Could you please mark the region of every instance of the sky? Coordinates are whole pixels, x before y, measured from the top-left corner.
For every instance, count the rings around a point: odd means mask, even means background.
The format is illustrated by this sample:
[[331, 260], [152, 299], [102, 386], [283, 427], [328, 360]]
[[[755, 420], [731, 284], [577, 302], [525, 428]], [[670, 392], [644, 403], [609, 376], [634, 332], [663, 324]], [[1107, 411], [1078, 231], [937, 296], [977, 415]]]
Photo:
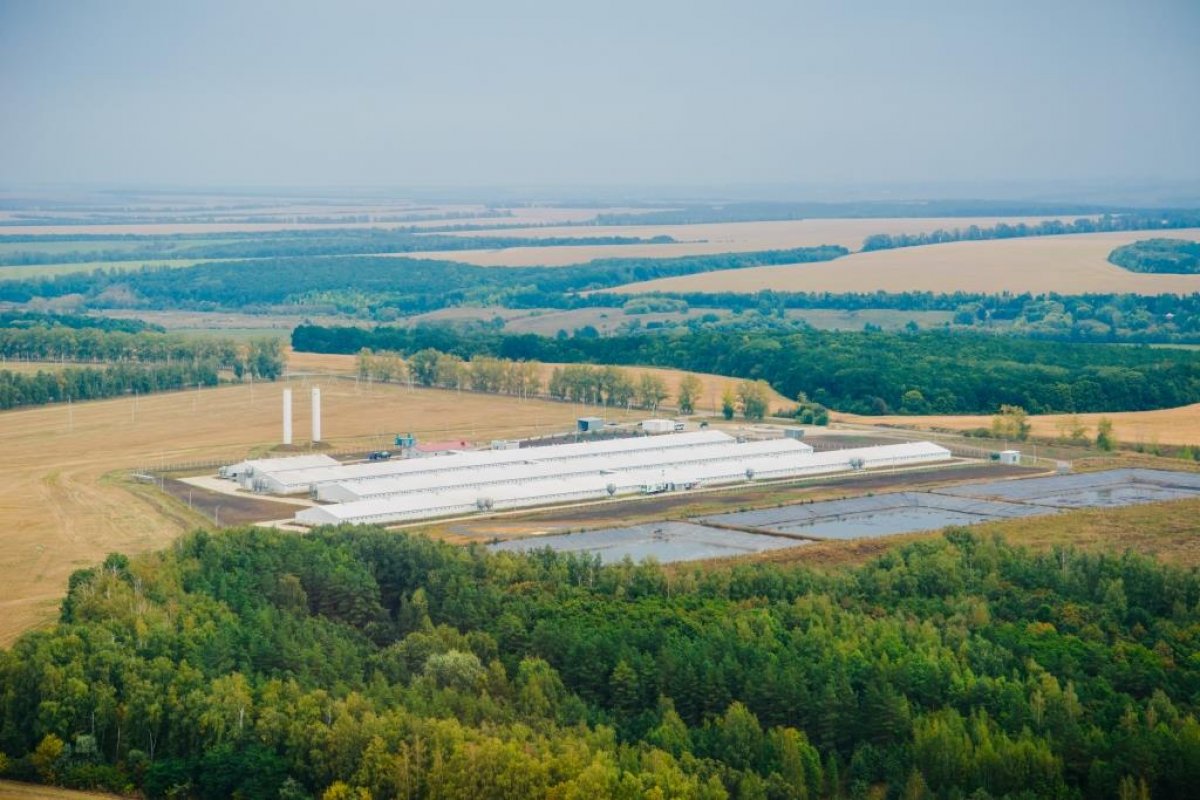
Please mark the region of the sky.
[[198, 186], [591, 186], [852, 185], [1200, 181], [1200, 4], [1197, 0], [887, 1], [596, 2], [340, 2], [0, 0], [0, 185], [67, 184]]

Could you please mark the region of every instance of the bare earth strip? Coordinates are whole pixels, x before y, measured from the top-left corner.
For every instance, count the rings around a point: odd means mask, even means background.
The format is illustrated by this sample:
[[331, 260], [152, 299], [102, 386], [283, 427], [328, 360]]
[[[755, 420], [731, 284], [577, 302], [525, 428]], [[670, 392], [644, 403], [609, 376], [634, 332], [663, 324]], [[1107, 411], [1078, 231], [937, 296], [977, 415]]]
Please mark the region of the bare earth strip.
[[1019, 218], [839, 219], [818, 219], [787, 221], [641, 226], [583, 226], [556, 228], [526, 228], [489, 232], [488, 236], [511, 237], [625, 237], [648, 238], [668, 235], [678, 243], [654, 244], [557, 246], [545, 247], [521, 247], [489, 250], [442, 251], [398, 255], [459, 261], [480, 266], [562, 266], [606, 258], [661, 258], [837, 245], [856, 251], [869, 235], [931, 232], [938, 229], [966, 228], [971, 225], [990, 227], [1002, 222], [1034, 224], [1059, 217], [1023, 217]]
[[[1066, 437], [1077, 420], [1085, 428], [1089, 437], [1094, 438], [1100, 417], [1107, 417], [1114, 424], [1114, 434], [1119, 441], [1135, 444], [1200, 445], [1200, 403], [1176, 408], [1146, 411], [1104, 413], [1036, 415], [1029, 417], [1033, 435], [1041, 437]], [[869, 425], [887, 425], [931, 430], [935, 429], [960, 431], [990, 427], [992, 416], [974, 415], [884, 416], [874, 417], [839, 413], [833, 415], [834, 421]]]
[[[71, 571], [97, 563], [112, 551], [132, 553], [161, 548], [199, 521], [180, 508], [168, 515], [127, 489], [121, 476], [138, 467], [221, 458], [230, 460], [263, 452], [279, 441], [281, 385], [258, 384], [100, 401], [0, 412], [0, 530], [4, 530], [0, 563], [0, 647], [9, 644], [21, 632], [53, 621]], [[477, 441], [549, 433], [572, 427], [578, 410], [569, 404], [393, 386], [357, 384], [350, 380], [322, 380], [325, 435], [334, 445], [368, 441], [370, 446], [389, 444], [394, 433], [411, 431], [427, 441], [460, 438]], [[307, 434], [310, 409], [306, 382], [294, 381], [296, 405], [294, 415], [298, 441]]]
[[983, 293], [1016, 292], [1078, 294], [1083, 293], [1186, 294], [1200, 291], [1200, 275], [1137, 274], [1108, 263], [1107, 258], [1114, 247], [1149, 238], [1174, 238], [1200, 240], [1200, 228], [1167, 231], [1106, 233], [950, 243], [853, 254], [831, 262], [719, 271], [630, 284], [610, 291], [623, 293], [660, 292], [755, 292], [766, 290], [801, 292], [929, 291], [941, 293], [958, 291]]

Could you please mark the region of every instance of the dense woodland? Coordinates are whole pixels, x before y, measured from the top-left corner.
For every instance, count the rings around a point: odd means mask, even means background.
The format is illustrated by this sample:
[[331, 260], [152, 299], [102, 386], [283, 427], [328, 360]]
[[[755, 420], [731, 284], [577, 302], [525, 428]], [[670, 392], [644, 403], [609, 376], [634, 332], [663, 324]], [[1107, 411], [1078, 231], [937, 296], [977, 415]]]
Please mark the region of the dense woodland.
[[127, 333], [139, 333], [149, 331], [162, 333], [166, 331], [162, 326], [151, 324], [139, 319], [22, 311], [2, 311], [0, 315], [0, 329], [43, 328], [61, 327], [80, 329], [94, 329], [102, 331], [119, 331]]
[[325, 529], [304, 538], [263, 528], [187, 536], [166, 553], [131, 560], [118, 556], [73, 576], [58, 627], [26, 634], [0, 658], [0, 743], [9, 776], [83, 787], [140, 788], [151, 797], [256, 798], [750, 798], [1186, 798], [1200, 785], [1200, 638], [1200, 577], [1134, 555], [1030, 554], [962, 530], [896, 550], [859, 569], [825, 575], [797, 566], [662, 569], [652, 564], [601, 567], [587, 556], [494, 554], [437, 543], [420, 536], [361, 528]]
[[215, 262], [186, 268], [149, 267], [134, 271], [106, 270], [0, 282], [0, 301], [27, 302], [34, 298], [54, 298], [77, 295], [80, 303], [95, 307], [116, 307], [256, 310], [291, 304], [351, 313], [376, 308], [391, 309], [392, 313], [414, 313], [467, 303], [501, 303], [528, 294], [543, 295], [609, 288], [636, 281], [719, 270], [832, 260], [849, 252], [844, 247], [823, 247], [657, 259], [603, 259], [572, 267], [489, 268], [454, 262], [394, 257], [307, 257]]
[[216, 386], [220, 379], [218, 368], [212, 361], [170, 363], [120, 363], [99, 367], [69, 367], [52, 371], [39, 370], [35, 373], [16, 372], [0, 367], [0, 411], [25, 406], [81, 401], [182, 389], [199, 386]]
[[807, 396], [811, 400], [837, 410], [868, 414], [992, 413], [1003, 404], [1021, 406], [1032, 413], [1137, 410], [1172, 407], [1200, 401], [1200, 355], [1190, 351], [1109, 345], [1058, 343], [972, 333], [923, 332], [913, 333], [803, 331], [760, 335], [720, 331], [661, 336], [545, 337], [436, 326], [357, 328], [304, 325], [293, 330], [292, 345], [297, 351], [355, 353], [364, 348], [410, 353], [429, 348], [467, 358], [482, 354], [517, 360], [673, 367], [767, 381], [787, 397]]
[[752, 294], [720, 293], [660, 293], [632, 296], [597, 293], [582, 297], [571, 295], [569, 307], [604, 306], [621, 307], [626, 314], [637, 314], [643, 307], [655, 310], [733, 311], [733, 315], [697, 314], [685, 320], [666, 320], [654, 328], [742, 330], [747, 331], [788, 330], [807, 327], [802, 314], [788, 316], [787, 311], [822, 310], [849, 311], [881, 310], [914, 312], [943, 311], [954, 312], [946, 327], [1061, 341], [1148, 343], [1200, 343], [1200, 294], [1147, 296], [1126, 294], [1057, 295], [951, 293], [787, 293], [766, 291]]
[[1109, 256], [1109, 262], [1135, 272], [1175, 274], [1193, 274], [1200, 273], [1200, 242], [1177, 239], [1156, 238], [1137, 242], [1116, 248]]

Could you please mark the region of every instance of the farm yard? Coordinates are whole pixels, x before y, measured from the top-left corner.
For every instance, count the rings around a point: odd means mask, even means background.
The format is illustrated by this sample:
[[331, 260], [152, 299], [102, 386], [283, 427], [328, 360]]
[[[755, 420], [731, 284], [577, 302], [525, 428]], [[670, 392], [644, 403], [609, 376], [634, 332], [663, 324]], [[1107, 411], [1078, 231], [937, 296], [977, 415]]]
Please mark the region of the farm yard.
[[[1107, 262], [1108, 254], [1116, 247], [1150, 237], [1147, 232], [1116, 232], [946, 243], [851, 254], [830, 262], [717, 271], [629, 284], [610, 291], [629, 294], [652, 292], [755, 292], [769, 290], [784, 292], [892, 292], [1055, 293], [1071, 295], [1088, 293], [1185, 294], [1200, 292], [1200, 276], [1133, 273]], [[1200, 239], [1200, 228], [1153, 232], [1159, 238]]]
[[[136, 553], [162, 548], [180, 534], [205, 523], [204, 518], [144, 487], [132, 497], [126, 476], [130, 470], [162, 464], [243, 457], [247, 452], [266, 453], [279, 439], [280, 384], [236, 386], [9, 411], [0, 416], [0, 446], [6, 454], [0, 465], [0, 510], [10, 531], [0, 555], [6, 590], [0, 601], [0, 643], [8, 644], [23, 631], [53, 621], [71, 571], [100, 562], [110, 552]], [[577, 409], [569, 404], [383, 385], [359, 385], [346, 381], [322, 381], [326, 437], [334, 447], [347, 443], [390, 444], [391, 434], [409, 431], [425, 439], [467, 438], [480, 440], [550, 432], [572, 428]], [[297, 391], [296, 420], [308, 419], [307, 392]], [[296, 430], [302, 438], [307, 428], [301, 423]]]

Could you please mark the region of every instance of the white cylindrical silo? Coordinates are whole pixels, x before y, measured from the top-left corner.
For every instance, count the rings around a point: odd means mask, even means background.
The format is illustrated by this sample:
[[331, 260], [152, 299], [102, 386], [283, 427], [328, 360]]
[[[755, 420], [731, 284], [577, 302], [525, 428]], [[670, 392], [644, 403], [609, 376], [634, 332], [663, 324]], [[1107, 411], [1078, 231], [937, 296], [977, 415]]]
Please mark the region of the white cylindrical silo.
[[313, 443], [321, 441], [322, 436], [321, 427], [321, 401], [320, 388], [315, 386], [312, 389], [312, 397], [311, 401], [312, 409], [312, 439]]
[[283, 445], [291, 445], [293, 440], [292, 421], [292, 390], [288, 388], [283, 389], [282, 406]]

